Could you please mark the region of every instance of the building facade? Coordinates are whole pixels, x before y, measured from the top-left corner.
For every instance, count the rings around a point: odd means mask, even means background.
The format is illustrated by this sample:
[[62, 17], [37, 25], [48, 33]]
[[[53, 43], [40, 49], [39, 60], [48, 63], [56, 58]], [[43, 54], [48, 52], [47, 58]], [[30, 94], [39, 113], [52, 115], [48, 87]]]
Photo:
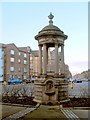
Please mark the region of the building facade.
[[30, 80], [30, 78], [34, 77], [38, 77], [39, 63], [38, 65], [39, 59], [38, 59], [39, 57], [38, 50], [31, 50], [31, 48], [29, 46], [25, 47], [18, 47], [13, 43], [9, 44], [0, 44], [0, 81], [6, 81], [6, 82], [10, 79], [15, 79], [13, 78], [18, 79], [16, 78], [23, 80], [23, 81]]
[[4, 81], [4, 48], [3, 44], [0, 44], [0, 82]]
[[[50, 63], [52, 64], [49, 64], [48, 69], [51, 73], [52, 72], [54, 71], [54, 67], [55, 57], [55, 49], [51, 51], [50, 52]], [[62, 58], [60, 49], [57, 51], [59, 51], [58, 54], [58, 69], [60, 75], [61, 73], [62, 65], [61, 58]], [[64, 72], [65, 72], [65, 76], [68, 78], [71, 78], [72, 77], [71, 73], [69, 69], [69, 66], [65, 64], [65, 61], [64, 63], [65, 67]]]
[[6, 81], [6, 83], [9, 79], [13, 79], [16, 78], [24, 80], [24, 81], [30, 78], [30, 54], [24, 47], [23, 50], [19, 49], [16, 45], [12, 43], [13, 44], [0, 44], [0, 81]]
[[[0, 44], [0, 81], [6, 81], [6, 82], [10, 79], [15, 79], [13, 78], [17, 79], [17, 78], [22, 80], [25, 81], [29, 80], [33, 77], [35, 78], [39, 77], [39, 51], [37, 50], [32, 50], [29, 46], [25, 47], [18, 47], [13, 43], [9, 44]], [[55, 60], [54, 56], [55, 52], [54, 49], [52, 52], [49, 48], [48, 50], [48, 62], [47, 71], [49, 72], [54, 70], [54, 60]], [[43, 59], [43, 53], [42, 55], [42, 61]], [[60, 60], [60, 57], [59, 58]]]
[[29, 79], [30, 75], [30, 53], [26, 50], [24, 49], [22, 50], [17, 47], [16, 46], [16, 45], [12, 43], [13, 44], [4, 44], [4, 70], [3, 68], [4, 72], [4, 81], [6, 81], [6, 83], [9, 79], [13, 79], [16, 78], [21, 79], [25, 81], [25, 80]]

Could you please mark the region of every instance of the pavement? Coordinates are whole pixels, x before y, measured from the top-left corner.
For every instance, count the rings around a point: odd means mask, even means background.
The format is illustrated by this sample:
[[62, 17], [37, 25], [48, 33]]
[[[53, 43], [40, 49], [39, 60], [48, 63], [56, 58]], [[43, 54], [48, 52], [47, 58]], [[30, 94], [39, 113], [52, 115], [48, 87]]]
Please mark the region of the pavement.
[[72, 110], [72, 112], [76, 114], [80, 119], [87, 119], [85, 120], [89, 119], [88, 120], [90, 119], [89, 115], [89, 111], [87, 110]]
[[7, 105], [0, 105], [0, 109], [2, 106], [2, 119], [4, 119], [10, 116], [11, 115], [12, 115], [18, 112], [26, 109], [26, 107], [23, 107], [19, 106], [21, 107], [17, 106]]
[[29, 119], [27, 120], [36, 120], [34, 119], [41, 120], [54, 120], [52, 119], [60, 120], [58, 119], [63, 120], [67, 119], [66, 118], [66, 117], [59, 108], [59, 106], [52, 106], [44, 105], [40, 105], [37, 109], [32, 112], [27, 114], [21, 118], [17, 119], [19, 120], [23, 120], [21, 119], [25, 120]]
[[[85, 108], [81, 108], [80, 107], [76, 108], [63, 108], [62, 111], [66, 117], [71, 120], [75, 119], [76, 120], [90, 120], [89, 111], [90, 113], [90, 107], [89, 109]], [[71, 118], [72, 119], [70, 119], [70, 118]]]
[[8, 104], [0, 104], [1, 113], [0, 117], [1, 115], [1, 120], [11, 120], [15, 119], [20, 120], [28, 120], [26, 119], [31, 120], [29, 119], [33, 120], [37, 119], [38, 120], [47, 120], [49, 119], [54, 120], [51, 118], [55, 118], [57, 120], [85, 120], [83, 119], [88, 120], [90, 119], [89, 115], [90, 109], [89, 107], [89, 109], [87, 108], [64, 108], [59, 106], [55, 106], [41, 105], [39, 107], [39, 103], [36, 107], [24, 106], [15, 105], [11, 104], [12, 105]]

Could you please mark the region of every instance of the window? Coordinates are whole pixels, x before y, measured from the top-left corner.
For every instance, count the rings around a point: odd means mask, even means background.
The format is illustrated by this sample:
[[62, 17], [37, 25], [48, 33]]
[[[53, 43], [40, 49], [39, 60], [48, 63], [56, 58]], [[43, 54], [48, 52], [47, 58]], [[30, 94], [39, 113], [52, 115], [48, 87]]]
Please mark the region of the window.
[[33, 73], [33, 69], [32, 70], [31, 68], [30, 73]]
[[27, 64], [27, 60], [24, 60], [24, 64]]
[[3, 77], [2, 73], [1, 75], [0, 73], [0, 77]]
[[21, 52], [19, 52], [18, 54], [20, 57], [21, 53]]
[[10, 79], [14, 79], [14, 75], [10, 75]]
[[19, 67], [18, 69], [19, 73], [21, 71], [21, 67]]
[[13, 56], [15, 51], [13, 50], [12, 50], [10, 52]]
[[18, 59], [18, 63], [22, 62], [20, 61], [22, 60]]
[[4, 57], [0, 57], [0, 59], [4, 59]]
[[22, 77], [25, 79], [27, 79], [27, 76], [25, 75]]
[[30, 67], [34, 66], [33, 65], [33, 63], [30, 63]]
[[14, 67], [10, 67], [10, 71], [13, 72], [14, 71]]
[[24, 58], [27, 58], [27, 54], [25, 52], [24, 54]]
[[30, 56], [30, 60], [33, 60], [32, 56], [31, 58]]
[[19, 79], [22, 77], [19, 75], [18, 78]]
[[27, 72], [27, 68], [24, 68], [24, 72]]
[[4, 69], [4, 66], [1, 66], [2, 69]]
[[10, 61], [13, 62], [14, 62], [14, 58], [10, 58]]
[[4, 52], [4, 49], [2, 49], [2, 52]]

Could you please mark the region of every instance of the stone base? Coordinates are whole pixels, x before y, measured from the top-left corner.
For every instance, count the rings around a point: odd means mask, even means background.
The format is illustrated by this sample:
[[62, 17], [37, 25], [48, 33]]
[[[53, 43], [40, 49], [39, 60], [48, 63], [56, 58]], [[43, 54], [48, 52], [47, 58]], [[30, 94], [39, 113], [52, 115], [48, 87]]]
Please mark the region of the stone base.
[[61, 102], [67, 101], [69, 100], [68, 93], [68, 79], [66, 78], [48, 77], [47, 78], [41, 77], [43, 78], [38, 78], [38, 80], [36, 80], [34, 84], [35, 86], [35, 92], [34, 97], [35, 95], [34, 101], [42, 104], [57, 104]]
[[61, 75], [54, 73], [49, 73], [47, 74], [43, 74], [39, 75], [41, 79], [42, 78], [51, 78], [49, 77], [56, 78], [65, 78], [65, 74], [59, 74]]

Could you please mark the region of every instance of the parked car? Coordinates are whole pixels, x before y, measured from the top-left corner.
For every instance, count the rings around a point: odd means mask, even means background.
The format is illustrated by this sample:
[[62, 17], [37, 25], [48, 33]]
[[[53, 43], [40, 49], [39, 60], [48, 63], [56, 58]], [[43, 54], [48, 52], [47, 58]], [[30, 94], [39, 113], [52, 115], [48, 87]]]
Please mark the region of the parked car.
[[76, 79], [72, 81], [75, 83], [82, 83], [82, 79], [80, 78], [76, 78]]
[[18, 84], [24, 82], [22, 80], [16, 79], [9, 79], [8, 82], [8, 84]]
[[76, 83], [82, 83], [82, 79], [78, 78], [76, 79]]
[[80, 78], [71, 78], [69, 81], [69, 82], [80, 83], [82, 82], [82, 79]]
[[32, 76], [31, 81], [33, 84], [36, 79], [35, 77], [34, 77], [33, 78]]

